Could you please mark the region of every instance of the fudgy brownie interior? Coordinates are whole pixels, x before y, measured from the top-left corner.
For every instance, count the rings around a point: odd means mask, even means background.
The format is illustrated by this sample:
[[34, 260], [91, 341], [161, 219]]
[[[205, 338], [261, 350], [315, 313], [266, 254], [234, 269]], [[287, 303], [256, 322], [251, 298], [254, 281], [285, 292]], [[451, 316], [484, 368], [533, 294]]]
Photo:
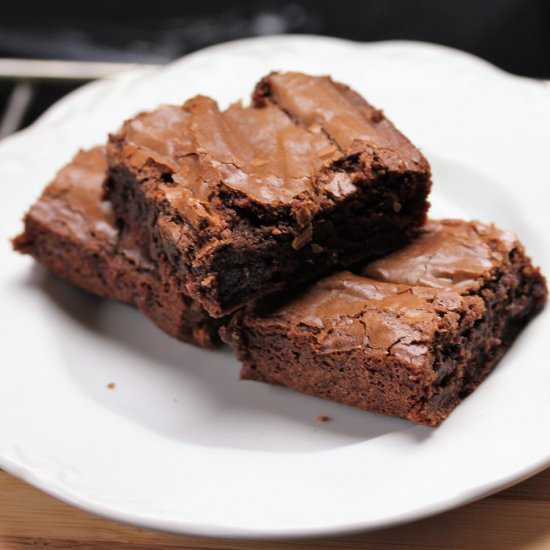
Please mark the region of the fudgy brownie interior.
[[325, 77], [313, 77], [297, 73], [271, 74], [257, 86], [252, 107], [235, 104], [223, 111], [210, 99], [199, 95], [180, 106], [166, 106], [130, 119], [109, 141], [110, 176], [106, 190], [117, 214], [130, 229], [150, 257], [168, 265], [181, 290], [198, 301], [213, 317], [223, 315], [258, 297], [311, 280], [336, 266], [346, 266], [361, 259], [378, 257], [407, 243], [425, 221], [430, 185], [430, 168], [425, 158], [386, 118], [352, 90]]

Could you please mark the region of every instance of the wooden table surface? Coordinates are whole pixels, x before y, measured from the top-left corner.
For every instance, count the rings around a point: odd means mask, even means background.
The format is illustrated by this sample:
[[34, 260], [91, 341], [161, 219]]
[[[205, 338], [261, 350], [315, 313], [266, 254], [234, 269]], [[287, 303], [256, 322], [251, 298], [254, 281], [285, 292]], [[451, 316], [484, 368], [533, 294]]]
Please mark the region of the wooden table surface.
[[102, 519], [69, 506], [0, 471], [0, 550], [136, 550], [208, 549], [212, 550], [339, 549], [407, 550], [412, 549], [447, 549], [550, 550], [550, 468], [536, 476], [514, 487], [480, 501], [429, 519], [398, 527], [355, 536], [299, 541], [239, 541], [175, 536], [137, 528]]

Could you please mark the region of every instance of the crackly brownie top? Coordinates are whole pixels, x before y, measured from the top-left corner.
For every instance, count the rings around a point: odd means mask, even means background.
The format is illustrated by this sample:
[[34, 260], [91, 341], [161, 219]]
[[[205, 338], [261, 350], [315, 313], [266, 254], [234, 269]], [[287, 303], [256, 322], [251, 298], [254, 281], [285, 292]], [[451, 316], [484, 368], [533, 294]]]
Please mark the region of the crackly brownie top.
[[364, 266], [360, 271], [364, 275], [382, 281], [438, 288], [450, 287], [461, 292], [475, 291], [501, 266], [506, 262], [511, 251], [521, 246], [513, 234], [499, 229], [493, 225], [459, 220], [432, 220], [423, 228], [419, 237], [405, 248]]
[[[481, 308], [478, 298], [463, 297], [452, 290], [442, 290], [383, 282], [344, 271], [322, 279], [287, 304], [266, 316], [269, 322], [284, 322], [287, 331], [306, 329], [314, 337], [321, 352], [344, 351], [367, 348], [384, 355], [390, 354], [413, 364], [423, 364], [435, 334], [441, 330], [452, 330], [458, 326], [462, 315], [467, 308]], [[256, 319], [262, 319], [261, 313]]]
[[50, 228], [102, 253], [118, 253], [120, 257], [133, 264], [147, 269], [151, 267], [139, 251], [128, 232], [120, 232], [116, 224], [114, 213], [110, 202], [104, 199], [103, 186], [108, 170], [105, 146], [99, 146], [86, 150], [82, 150], [66, 165], [61, 169], [36, 202], [32, 206], [27, 215], [44, 226]]
[[111, 242], [116, 241], [117, 233], [114, 215], [109, 202], [103, 200], [103, 183], [106, 177], [107, 169], [107, 161], [104, 147], [96, 147], [89, 150], [81, 151], [66, 165], [59, 171], [54, 179], [46, 188], [39, 199], [30, 209], [28, 214], [45, 225], [53, 226], [62, 231], [70, 233], [75, 239], [89, 239], [91, 235], [96, 238]]
[[296, 124], [313, 132], [322, 132], [343, 156], [356, 152], [360, 153], [370, 146], [374, 148], [382, 155], [388, 155], [383, 159], [396, 170], [417, 169], [427, 163], [419, 152], [392, 124], [384, 115], [382, 111], [373, 107], [349, 87], [334, 81], [329, 77], [314, 77], [299, 73], [272, 73], [259, 82], [254, 93], [255, 106], [275, 105], [290, 117]]
[[[349, 88], [333, 81], [328, 77], [315, 77], [297, 73], [273, 73], [262, 80], [255, 89], [252, 106], [245, 107], [237, 103], [221, 111], [216, 102], [204, 96], [194, 97], [181, 106], [164, 106], [152, 112], [140, 114], [126, 122], [118, 133], [111, 137], [111, 152], [115, 164], [122, 163], [138, 174], [148, 177], [147, 170], [152, 166], [161, 171], [160, 190], [172, 208], [191, 218], [207, 218], [210, 224], [216, 224], [216, 212], [221, 206], [211, 199], [222, 191], [252, 202], [261, 207], [292, 207], [299, 204], [298, 224], [306, 224], [313, 212], [356, 191], [355, 180], [373, 177], [373, 171], [421, 172], [429, 178], [429, 165], [421, 154], [382, 114]], [[354, 169], [343, 168], [343, 160], [354, 156]]]

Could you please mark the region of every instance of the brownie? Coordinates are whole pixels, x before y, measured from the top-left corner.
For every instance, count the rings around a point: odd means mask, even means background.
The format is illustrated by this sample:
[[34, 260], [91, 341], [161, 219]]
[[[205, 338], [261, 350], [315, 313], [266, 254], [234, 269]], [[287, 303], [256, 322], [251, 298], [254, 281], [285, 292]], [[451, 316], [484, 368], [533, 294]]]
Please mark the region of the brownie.
[[547, 293], [545, 280], [526, 255], [522, 246], [512, 235], [489, 225], [455, 220], [428, 222], [417, 240], [398, 252], [359, 268], [354, 272], [342, 271], [325, 278], [282, 305], [272, 305], [266, 300], [236, 315], [222, 335], [237, 351], [243, 363], [241, 378], [285, 385], [299, 391], [363, 409], [400, 417], [431, 426], [438, 426], [461, 401], [481, 383], [509, 347], [520, 330], [544, 305]]
[[110, 140], [108, 151], [110, 170], [107, 192], [116, 214], [129, 226], [145, 253], [156, 261], [166, 263], [179, 289], [198, 301], [214, 317], [222, 316], [259, 297], [315, 279], [335, 266], [344, 267], [363, 259], [381, 256], [406, 244], [425, 221], [431, 180], [429, 163], [411, 143], [384, 115], [349, 88], [326, 77], [314, 77], [296, 73], [272, 73], [261, 81], [254, 90], [252, 106], [243, 107], [239, 102], [222, 111], [211, 98], [196, 96], [180, 106], [167, 106], [130, 118]]
[[218, 322], [210, 318], [194, 300], [178, 292], [155, 264], [144, 258], [128, 231], [117, 227], [110, 203], [103, 199], [103, 187], [107, 172], [105, 147], [96, 148], [78, 153], [73, 160], [60, 171], [26, 215], [24, 232], [14, 240], [14, 248], [23, 253], [30, 254], [48, 270], [97, 295], [135, 305], [164, 331], [174, 337], [205, 347], [210, 347], [218, 342], [217, 330]]

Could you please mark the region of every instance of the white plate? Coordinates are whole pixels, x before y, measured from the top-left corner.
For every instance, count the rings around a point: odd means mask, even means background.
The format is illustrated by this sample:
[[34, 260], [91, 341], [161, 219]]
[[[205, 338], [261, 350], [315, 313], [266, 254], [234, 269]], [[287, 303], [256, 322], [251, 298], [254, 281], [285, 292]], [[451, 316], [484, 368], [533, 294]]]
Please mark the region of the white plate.
[[[0, 396], [0, 466], [61, 499], [96, 513], [145, 526], [184, 533], [238, 537], [311, 536], [370, 529], [422, 517], [471, 501], [526, 477], [550, 465], [550, 373], [547, 345], [550, 325], [549, 308], [531, 324], [486, 383], [436, 431], [252, 382], [238, 382], [238, 363], [226, 352], [205, 352], [169, 339], [131, 308], [97, 300], [42, 272], [31, 260], [12, 253], [6, 240], [20, 229], [20, 217], [58, 167], [80, 147], [98, 143], [128, 115], [161, 102], [179, 102], [196, 93], [209, 93], [223, 104], [248, 95], [259, 77], [276, 68], [329, 74], [349, 84], [381, 108], [423, 149], [434, 167], [433, 214], [478, 218], [517, 232], [545, 271], [550, 273], [548, 158], [550, 147], [550, 95], [541, 83], [508, 75], [469, 55], [437, 46], [405, 42], [361, 44], [319, 37], [272, 37], [228, 43], [193, 54], [157, 72], [139, 72], [86, 86], [57, 104], [35, 126], [0, 144], [0, 261], [0, 332], [2, 340]], [[317, 423], [317, 415], [330, 415], [332, 422]]]

